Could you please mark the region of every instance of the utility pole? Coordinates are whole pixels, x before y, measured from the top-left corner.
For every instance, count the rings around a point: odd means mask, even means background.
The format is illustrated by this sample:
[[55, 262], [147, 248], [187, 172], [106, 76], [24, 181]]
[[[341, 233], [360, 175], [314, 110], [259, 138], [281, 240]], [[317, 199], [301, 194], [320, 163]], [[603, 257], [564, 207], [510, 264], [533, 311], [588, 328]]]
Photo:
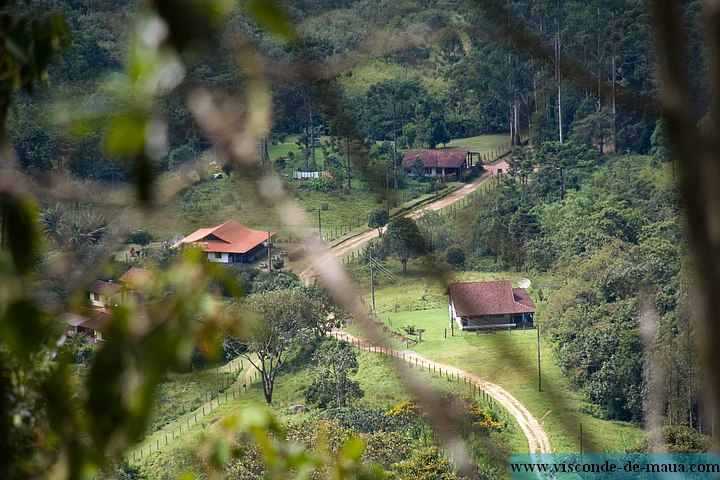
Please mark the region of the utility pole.
[[372, 251], [370, 250], [371, 246], [368, 247], [370, 270], [371, 293], [371, 312], [374, 313], [375, 311], [375, 302], [374, 281], [374, 275], [373, 266]]
[[268, 272], [270, 273], [272, 272], [271, 253], [271, 247], [272, 249], [271, 240], [271, 232], [272, 231], [268, 230], [267, 248], [268, 266]]
[[350, 191], [351, 187], [351, 176], [350, 153], [350, 140], [349, 135], [346, 139], [346, 145], [347, 163], [346, 168], [347, 186], [348, 192]]
[[322, 240], [321, 218], [321, 209], [322, 208], [318, 207], [318, 232]]
[[389, 189], [389, 166], [386, 161], [385, 177], [386, 183], [385, 195], [386, 197], [386, 209], [388, 214], [388, 218], [389, 220], [390, 210]]
[[539, 325], [535, 322], [535, 326], [537, 333], [537, 349], [538, 371], [538, 391], [542, 391], [541, 386], [541, 368], [540, 345], [540, 340]]

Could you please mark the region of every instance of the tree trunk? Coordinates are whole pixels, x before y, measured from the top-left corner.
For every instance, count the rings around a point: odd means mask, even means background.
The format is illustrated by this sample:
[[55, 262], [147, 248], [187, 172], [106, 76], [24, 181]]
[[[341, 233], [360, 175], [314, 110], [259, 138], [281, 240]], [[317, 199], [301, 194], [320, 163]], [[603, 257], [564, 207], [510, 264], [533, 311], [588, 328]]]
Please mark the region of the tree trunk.
[[309, 97], [309, 116], [310, 138], [309, 142], [310, 144], [310, 150], [311, 154], [312, 164], [316, 166], [315, 138], [314, 120], [313, 111], [313, 99], [311, 95]]
[[351, 188], [351, 177], [350, 156], [350, 139], [348, 136], [346, 139], [347, 158], [346, 171], [347, 182], [347, 186], [348, 192]]
[[396, 113], [396, 106], [393, 102], [393, 165], [394, 187], [396, 191], [399, 188], [398, 183], [398, 155], [397, 150]]
[[305, 127], [304, 144], [305, 144], [304, 153], [304, 168], [305, 172], [309, 172], [309, 146], [308, 142], [309, 136], [308, 127], [306, 123]]
[[261, 371], [261, 378], [263, 386], [263, 393], [267, 404], [272, 404], [272, 399], [274, 387], [274, 380], [269, 372], [263, 367]]
[[269, 165], [270, 161], [268, 152], [267, 137], [265, 137], [260, 143], [260, 149], [261, 165]]
[[[617, 154], [617, 149], [616, 145], [617, 141], [617, 127], [616, 122], [617, 118], [616, 109], [616, 64], [615, 66], [616, 59], [614, 54], [612, 57], [612, 152]], [[674, 175], [673, 178], [674, 181]]]
[[561, 84], [560, 55], [561, 44], [560, 43], [560, 31], [558, 27], [556, 43], [556, 71], [557, 93], [557, 113], [558, 115], [557, 119], [558, 125], [559, 143], [563, 143], [563, 133], [562, 110], [562, 93]]

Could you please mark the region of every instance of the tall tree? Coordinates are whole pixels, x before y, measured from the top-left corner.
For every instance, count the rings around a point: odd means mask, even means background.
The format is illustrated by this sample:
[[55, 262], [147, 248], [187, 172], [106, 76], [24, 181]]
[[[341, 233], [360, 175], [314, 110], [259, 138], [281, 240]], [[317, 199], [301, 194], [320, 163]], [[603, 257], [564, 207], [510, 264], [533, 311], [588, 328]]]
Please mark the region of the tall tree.
[[388, 251], [397, 255], [402, 264], [403, 269], [403, 273], [406, 273], [408, 259], [420, 256], [427, 253], [427, 244], [418, 227], [414, 220], [406, 217], [401, 217], [391, 221], [383, 238], [384, 244]]
[[[300, 289], [280, 290], [248, 296], [247, 306], [259, 319], [246, 335], [228, 344], [260, 372], [265, 401], [269, 404], [272, 400], [276, 378], [289, 356], [298, 351], [310, 341], [313, 329], [322, 319], [322, 312], [317, 303], [313, 302]], [[243, 316], [241, 308], [237, 305], [231, 308], [231, 312], [240, 320]]]
[[364, 394], [358, 382], [349, 378], [349, 374], [356, 374], [359, 366], [354, 350], [347, 342], [342, 342], [331, 339], [322, 344], [312, 357], [316, 365], [314, 372], [314, 379], [306, 394], [308, 401], [317, 404], [322, 408], [332, 406], [340, 408], [345, 407], [351, 399], [361, 398]]

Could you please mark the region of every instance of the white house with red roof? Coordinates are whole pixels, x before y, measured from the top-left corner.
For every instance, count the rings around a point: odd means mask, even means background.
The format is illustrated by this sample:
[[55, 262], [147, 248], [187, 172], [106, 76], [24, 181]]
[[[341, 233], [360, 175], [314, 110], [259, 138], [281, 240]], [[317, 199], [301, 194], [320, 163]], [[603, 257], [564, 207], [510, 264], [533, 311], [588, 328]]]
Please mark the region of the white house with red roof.
[[233, 219], [216, 227], [199, 229], [183, 239], [178, 244], [190, 244], [198, 246], [206, 252], [208, 261], [230, 264], [239, 263], [248, 263], [265, 254], [269, 245], [276, 233], [268, 230], [255, 230], [240, 224]]
[[403, 157], [402, 164], [404, 168], [409, 169], [413, 168], [417, 161], [421, 163], [423, 167], [425, 175], [433, 177], [443, 177], [449, 175], [461, 175], [463, 171], [471, 168], [473, 164], [472, 159], [478, 153], [465, 150], [411, 150], [404, 152]]
[[473, 330], [498, 327], [517, 327], [525, 325], [533, 325], [533, 318], [536, 308], [525, 289], [521, 288], [512, 288], [511, 281], [496, 281], [492, 282], [479, 282], [453, 283], [448, 286], [450, 301], [449, 307], [451, 320], [457, 323], [461, 330]]

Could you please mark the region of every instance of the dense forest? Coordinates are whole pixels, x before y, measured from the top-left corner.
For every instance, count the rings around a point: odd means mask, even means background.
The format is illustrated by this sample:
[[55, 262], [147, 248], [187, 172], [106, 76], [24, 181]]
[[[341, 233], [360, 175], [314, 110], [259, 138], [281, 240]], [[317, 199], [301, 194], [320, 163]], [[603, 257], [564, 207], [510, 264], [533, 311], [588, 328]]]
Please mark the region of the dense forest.
[[[518, 1], [507, 5], [508, 26], [533, 30], [537, 44], [554, 47], [553, 64], [540, 61], [510, 43], [511, 39], [480, 10], [463, 2], [434, 2], [420, 8], [409, 2], [377, 4], [373, 2], [287, 2], [285, 9], [299, 33], [292, 41], [282, 41], [262, 31], [243, 13], [232, 14], [223, 29], [247, 35], [271, 65], [288, 65], [270, 72], [274, 120], [268, 141], [296, 134], [302, 147], [304, 168], [315, 162], [318, 137], [329, 134], [336, 138], [338, 157], [350, 143], [360, 149], [370, 141], [392, 141], [395, 148], [433, 147], [454, 138], [504, 131], [513, 144], [519, 143], [522, 132], [530, 132], [533, 144], [569, 140], [593, 146], [602, 152], [649, 152], [656, 118], [616, 106], [615, 95], [654, 93], [653, 60], [650, 19], [643, 2], [569, 2], [547, 5]], [[114, 75], [119, 75], [127, 58], [127, 26], [137, 6], [130, 2], [76, 2], [44, 2], [67, 17], [72, 34], [71, 44], [50, 69], [51, 85], [35, 96], [19, 98], [9, 124], [10, 135], [23, 166], [29, 171], [68, 170], [81, 177], [109, 180], [127, 178], [127, 164], [103, 152], [105, 124], [92, 121], [119, 100], [110, 93]], [[233, 47], [227, 39], [214, 54], [190, 65], [182, 86], [161, 97], [158, 115], [167, 124], [168, 138], [167, 152], [155, 167], [164, 171], [196, 157], [210, 145], [182, 99], [190, 89], [201, 84], [217, 86], [239, 92], [248, 74], [226, 60]], [[80, 125], [67, 125], [67, 110], [81, 111], [86, 121]], [[563, 72], [566, 63], [591, 72], [594, 79], [579, 77], [573, 71]], [[291, 73], [300, 64], [318, 68], [306, 75]], [[367, 155], [351, 159], [361, 172]], [[697, 9], [687, 8], [688, 22], [694, 21]], [[693, 63], [699, 65], [702, 61], [698, 47]], [[67, 136], [69, 128], [84, 134]]]
[[[253, 166], [286, 174], [290, 170], [329, 170], [335, 183], [313, 187], [349, 195], [352, 178], [381, 199], [381, 189], [400, 189], [410, 181], [400, 166], [403, 149], [444, 147], [452, 139], [498, 133], [507, 134], [509, 173], [493, 182], [494, 188], [452, 217], [429, 214], [417, 221], [394, 219], [373, 256], [384, 260], [408, 245], [396, 232], [405, 227], [419, 242], [401, 261], [404, 274], [408, 257], [422, 257], [435, 268], [490, 272], [513, 271], [551, 278], [552, 288], [538, 291], [538, 322], [566, 377], [583, 395], [593, 416], [642, 424], [658, 414], [664, 425], [681, 428], [690, 452], [712, 431], [702, 389], [691, 300], [695, 285], [666, 120], [639, 100], [657, 96], [653, 21], [645, 1], [508, 2], [483, 9], [462, 1], [408, 2], [288, 1], [264, 11], [255, 1], [237, 9], [213, 3], [208, 23], [170, 13], [166, 2], [42, 1], [43, 9], [59, 13], [44, 28], [58, 30], [53, 61], [29, 77], [48, 81], [32, 88], [12, 86], [12, 104], [6, 109], [7, 134], [23, 175], [41, 180], [57, 173], [78, 182], [136, 183], [141, 203], [151, 201], [155, 179], [176, 174], [206, 154], [247, 148], [224, 142], [222, 128], [203, 117], [202, 92], [212, 89], [250, 119], [261, 72], [269, 94], [269, 126], [251, 146]], [[0, 259], [10, 265], [0, 276], [18, 288], [2, 292], [2, 319], [31, 319], [2, 337], [11, 347], [0, 347], [0, 359], [13, 368], [0, 366], [0, 382], [17, 391], [17, 371], [34, 382], [29, 394], [0, 397], [7, 412], [28, 411], [27, 418], [2, 416], [4, 431], [19, 434], [4, 444], [20, 461], [33, 455], [35, 426], [52, 430], [63, 416], [72, 417], [75, 444], [63, 445], [75, 479], [85, 460], [102, 468], [105, 452], [116, 458], [143, 433], [149, 413], [136, 402], [149, 403], [167, 368], [186, 368], [185, 360], [203, 348], [216, 353], [228, 347], [212, 328], [222, 325], [223, 313], [197, 291], [231, 293], [233, 282], [245, 288], [250, 309], [262, 316], [280, 303], [290, 317], [312, 302], [297, 277], [276, 277], [291, 284], [263, 291], [245, 271], [232, 278], [189, 254], [190, 266], [177, 265], [183, 254], [167, 250], [148, 260], [171, 273], [166, 292], [185, 292], [183, 298], [166, 297], [147, 311], [164, 320], [154, 332], [139, 331], [124, 316], [115, 346], [100, 351], [87, 376], [97, 388], [88, 392], [91, 417], [100, 419], [88, 439], [79, 412], [68, 404], [47, 402], [73, 381], [70, 370], [53, 366], [52, 358], [73, 356], [42, 335], [23, 337], [28, 325], [41, 329], [60, 304], [76, 302], [80, 279], [70, 283], [52, 260], [68, 259], [68, 270], [87, 268], [100, 276], [113, 276], [101, 265], [115, 241], [108, 218], [63, 197], [64, 206], [39, 192], [37, 209], [3, 209], [2, 245], [13, 251]], [[688, 71], [694, 71], [691, 88], [695, 122], [708, 113], [698, 2], [684, 2], [683, 21], [690, 27]], [[391, 460], [378, 460], [401, 477], [433, 461], [448, 479], [461, 477], [433, 447], [414, 453], [395, 445]], [[359, 431], [371, 445], [376, 436], [398, 443], [394, 430], [365, 432], [358, 425], [385, 414], [370, 410], [362, 421], [322, 425], [344, 441]], [[486, 443], [475, 447], [475, 461], [487, 460], [486, 474], [499, 476], [499, 452], [487, 452], [501, 428], [479, 428]], [[225, 465], [233, 474], [265, 475], [257, 451]], [[103, 389], [103, 377], [142, 384], [133, 402], [111, 387]], [[47, 18], [28, 4], [19, 2], [3, 14], [12, 19]], [[291, 138], [301, 154], [269, 158], [268, 147]], [[14, 226], [35, 225], [35, 215], [41, 220], [25, 237], [6, 239], [6, 218]], [[227, 161], [224, 172], [255, 179], [240, 162]], [[16, 53], [32, 43], [21, 35], [2, 48]], [[42, 446], [52, 464], [59, 440], [53, 437]], [[406, 421], [398, 428], [429, 429], [430, 425]], [[195, 198], [192, 185], [179, 190], [182, 198]], [[31, 282], [48, 292], [26, 292]], [[15, 472], [33, 470], [18, 460]], [[665, 373], [659, 380], [651, 374], [655, 368]], [[484, 420], [484, 410], [467, 406]], [[17, 361], [17, 352], [33, 351]]]

